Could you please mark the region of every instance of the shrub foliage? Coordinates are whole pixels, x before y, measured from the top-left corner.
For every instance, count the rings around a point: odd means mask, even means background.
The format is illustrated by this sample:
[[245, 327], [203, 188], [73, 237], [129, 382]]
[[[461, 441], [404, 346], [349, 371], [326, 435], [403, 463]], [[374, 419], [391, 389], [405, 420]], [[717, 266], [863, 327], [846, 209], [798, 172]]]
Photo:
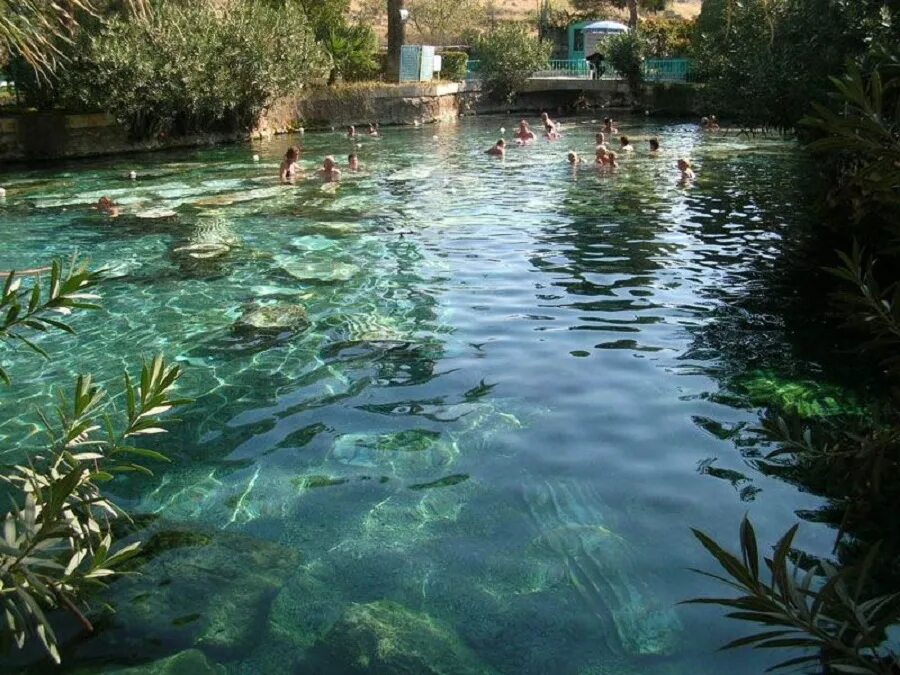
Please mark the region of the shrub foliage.
[[453, 51], [448, 51], [442, 53], [442, 61], [440, 74], [442, 79], [453, 81], [459, 81], [465, 79], [467, 72], [468, 56], [465, 52]]
[[530, 33], [526, 27], [515, 24], [503, 24], [491, 33], [478, 37], [475, 42], [474, 49], [480, 64], [480, 70], [484, 84], [492, 96], [509, 101], [532, 74], [546, 65], [552, 51], [552, 44], [542, 42]]

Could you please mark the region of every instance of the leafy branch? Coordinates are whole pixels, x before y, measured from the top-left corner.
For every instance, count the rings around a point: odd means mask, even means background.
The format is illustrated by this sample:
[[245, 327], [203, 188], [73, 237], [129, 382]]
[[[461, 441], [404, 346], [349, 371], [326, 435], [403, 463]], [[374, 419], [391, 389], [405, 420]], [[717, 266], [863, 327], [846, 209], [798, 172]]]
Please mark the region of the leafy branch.
[[[29, 289], [21, 286], [22, 278], [12, 271], [6, 276], [0, 301], [0, 341], [13, 340], [23, 344], [45, 358], [49, 358], [47, 352], [25, 335], [30, 332], [44, 332], [53, 327], [68, 333], [75, 333], [67, 323], [55, 318], [50, 318], [49, 314], [70, 315], [73, 309], [97, 309], [98, 306], [88, 301], [98, 299], [98, 295], [87, 292], [102, 280], [102, 272], [90, 272], [85, 264], [74, 261], [66, 268], [58, 261], [54, 261], [50, 270], [49, 288], [45, 291], [39, 275]], [[0, 379], [7, 384], [11, 383], [11, 376], [0, 361]]]
[[[716, 579], [738, 593], [738, 597], [698, 598], [689, 600], [684, 604], [711, 604], [729, 608], [729, 618], [760, 624], [763, 630], [728, 643], [723, 649], [750, 646], [757, 649], [789, 648], [815, 651], [780, 662], [766, 671], [825, 665], [833, 673], [888, 675], [900, 672], [900, 658], [887, 647], [886, 629], [900, 621], [900, 594], [866, 598], [864, 594], [870, 569], [878, 553], [878, 546], [872, 547], [858, 569], [839, 569], [825, 560], [815, 560], [805, 569], [792, 561], [791, 548], [799, 526], [794, 524], [775, 545], [773, 557], [762, 557], [762, 567], [755, 532], [749, 519], [744, 517], [740, 529], [741, 557], [729, 552], [704, 533], [693, 529], [694, 534], [703, 546], [717, 561], [727, 576], [696, 570], [700, 574]], [[769, 570], [769, 580], [762, 578], [761, 569]]]
[[[168, 416], [164, 422], [160, 416], [189, 401], [171, 395], [183, 371], [160, 356], [143, 365], [138, 383], [124, 373], [125, 412], [114, 422], [114, 411], [107, 410], [107, 392], [85, 375], [77, 377], [71, 399], [61, 394], [53, 422], [42, 410], [38, 412], [47, 435], [46, 449], [0, 474], [12, 497], [10, 509], [0, 517], [0, 602], [5, 628], [21, 649], [30, 635], [36, 636], [54, 661], [61, 662], [57, 642], [47, 611], [62, 609], [73, 613], [89, 633], [94, 628], [80, 606], [87, 591], [104, 585], [104, 580], [115, 574], [118, 566], [139, 552], [139, 541], [114, 550], [111, 521], [128, 515], [102, 493], [100, 485], [125, 472], [151, 473], [144, 460], [169, 461], [163, 453], [139, 446], [142, 437], [165, 433], [164, 424], [175, 420]], [[46, 315], [52, 312], [68, 315], [75, 309], [96, 309], [90, 301], [99, 296], [85, 292], [98, 283], [103, 273], [90, 272], [73, 261], [66, 272], [58, 261], [51, 266], [49, 288], [45, 294], [39, 277], [28, 290], [21, 288], [20, 278], [9, 272], [0, 299], [0, 341], [21, 342], [47, 359], [46, 352], [22, 333], [56, 328], [72, 334], [72, 327]], [[0, 367], [1, 378], [10, 383], [9, 374]]]

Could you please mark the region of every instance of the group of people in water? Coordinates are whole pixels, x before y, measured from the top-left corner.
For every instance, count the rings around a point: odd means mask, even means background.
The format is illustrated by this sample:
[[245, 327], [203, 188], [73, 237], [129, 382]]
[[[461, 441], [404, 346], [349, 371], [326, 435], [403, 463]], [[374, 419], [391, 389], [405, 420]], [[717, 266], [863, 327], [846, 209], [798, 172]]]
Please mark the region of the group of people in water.
[[[595, 139], [594, 164], [599, 168], [617, 168], [620, 155], [634, 154], [635, 149], [627, 135], [620, 135], [618, 152], [610, 148], [613, 136], [620, 133], [610, 117], [606, 117], [601, 131], [597, 132]], [[534, 143], [537, 137], [527, 121], [522, 119], [514, 135], [516, 145], [522, 146]], [[541, 118], [544, 129], [544, 138], [549, 141], [555, 141], [561, 138], [561, 126], [551, 119], [548, 113], [543, 112]], [[680, 182], [685, 183], [692, 181], [695, 176], [689, 158], [678, 158], [676, 165], [680, 173]], [[502, 158], [506, 156], [507, 144], [504, 138], [500, 138], [492, 147], [485, 151], [487, 155]], [[567, 162], [574, 166], [588, 163], [578, 152], [570, 150], [567, 154]], [[717, 130], [719, 126], [715, 116], [701, 118], [701, 127], [705, 130]], [[648, 142], [650, 156], [660, 156], [660, 142], [658, 137], [651, 137]]]
[[[619, 157], [635, 154], [636, 150], [628, 136], [619, 134], [617, 151], [610, 147], [619, 131], [610, 117], [605, 117], [601, 131], [596, 132], [593, 164], [598, 168], [613, 169], [619, 167]], [[279, 181], [284, 184], [292, 184], [305, 176], [299, 162], [301, 153], [299, 146], [293, 145], [288, 148], [279, 167]], [[334, 156], [327, 155], [315, 175], [325, 183], [335, 183], [341, 179], [343, 172]], [[513, 137], [515, 145], [525, 146], [535, 143], [538, 136], [531, 128], [527, 120], [522, 119]], [[562, 139], [561, 125], [552, 119], [546, 111], [541, 116], [541, 124], [544, 130], [543, 137], [550, 142]], [[678, 158], [676, 165], [680, 173], [680, 182], [684, 184], [691, 182], [695, 177], [691, 162], [687, 157]], [[108, 196], [102, 196], [94, 206], [100, 213], [110, 216], [119, 216], [119, 208]], [[367, 131], [359, 131], [353, 124], [347, 127], [347, 139], [354, 140], [364, 135], [371, 137], [379, 137], [378, 123], [370, 123]], [[485, 152], [489, 156], [505, 158], [508, 145], [505, 139], [501, 138]], [[346, 171], [352, 173], [362, 172], [363, 168], [356, 153], [352, 151], [347, 157]], [[700, 126], [703, 131], [719, 131], [719, 125], [715, 116], [701, 117]], [[567, 162], [574, 166], [590, 163], [579, 153], [571, 149], [567, 154]], [[659, 137], [653, 137], [648, 140], [648, 154], [652, 157], [662, 154]], [[137, 179], [133, 171], [129, 177]]]

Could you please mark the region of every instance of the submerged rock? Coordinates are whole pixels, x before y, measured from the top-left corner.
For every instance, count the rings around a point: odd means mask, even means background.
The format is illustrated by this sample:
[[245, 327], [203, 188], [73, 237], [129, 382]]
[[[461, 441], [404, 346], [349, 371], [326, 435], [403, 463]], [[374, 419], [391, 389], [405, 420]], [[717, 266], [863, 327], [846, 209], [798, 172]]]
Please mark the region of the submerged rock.
[[529, 566], [539, 569], [543, 578], [566, 581], [603, 628], [598, 632], [608, 639], [615, 634], [618, 645], [612, 642], [608, 645], [614, 652], [619, 645], [627, 653], [637, 655], [668, 655], [677, 649], [682, 626], [673, 608], [661, 600], [651, 587], [645, 575], [635, 573], [637, 558], [627, 541], [602, 522], [603, 504], [590, 488], [574, 480], [565, 482], [536, 484], [525, 491], [526, 504], [539, 533], [528, 548]]
[[302, 305], [290, 303], [278, 303], [249, 310], [240, 317], [235, 324], [235, 329], [247, 331], [302, 331], [309, 327], [310, 323], [306, 310]]
[[785, 413], [805, 418], [819, 418], [845, 415], [850, 416], [865, 416], [868, 412], [867, 408], [849, 391], [837, 386], [821, 383], [806, 379], [793, 379], [781, 376], [771, 371], [759, 370], [753, 372], [738, 382], [738, 388], [746, 393], [754, 405], [770, 407]]
[[206, 259], [222, 257], [231, 251], [241, 246], [241, 241], [234, 233], [226, 220], [218, 217], [211, 217], [199, 220], [188, 241], [184, 244], [173, 249], [174, 253], [188, 256], [197, 259]]
[[377, 675], [421, 674], [426, 675], [483, 675], [491, 672], [461, 640], [452, 629], [426, 614], [414, 612], [396, 602], [378, 601], [373, 603], [352, 605], [320, 640], [314, 646], [311, 653], [312, 660], [333, 672], [366, 673]]
[[359, 273], [359, 268], [355, 265], [337, 261], [307, 260], [300, 260], [290, 256], [280, 254], [275, 256], [275, 261], [286, 273], [295, 278], [303, 281], [322, 282], [348, 281]]
[[390, 466], [396, 468], [405, 468], [425, 470], [450, 464], [459, 452], [455, 445], [442, 440], [440, 432], [418, 429], [413, 429], [394, 433], [380, 434], [344, 434], [337, 438], [332, 450], [332, 457], [342, 464], [363, 467]]
[[[107, 675], [225, 675], [226, 671], [223, 666], [211, 663], [201, 651], [196, 649], [190, 649], [169, 657], [146, 664], [138, 666], [102, 671]], [[97, 671], [93, 669], [85, 671], [85, 675], [89, 672], [93, 673]]]

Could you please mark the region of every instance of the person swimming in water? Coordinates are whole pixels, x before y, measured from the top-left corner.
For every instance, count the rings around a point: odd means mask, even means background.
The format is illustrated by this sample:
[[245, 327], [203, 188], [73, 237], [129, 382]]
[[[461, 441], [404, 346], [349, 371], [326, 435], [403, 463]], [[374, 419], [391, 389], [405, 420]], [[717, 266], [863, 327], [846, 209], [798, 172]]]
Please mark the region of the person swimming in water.
[[690, 160], [686, 158], [680, 158], [677, 162], [677, 168], [679, 169], [680, 173], [679, 183], [687, 185], [695, 179], [695, 174], [692, 169], [692, 165]]
[[379, 135], [379, 130], [378, 132], [377, 124], [370, 123], [369, 125], [369, 129], [368, 134], [370, 136], [375, 137]]
[[554, 140], [560, 138], [560, 128], [558, 123], [551, 119], [547, 112], [542, 112], [541, 117], [542, 123], [544, 127], [547, 139]]
[[569, 150], [567, 154], [567, 159], [568, 163], [574, 166], [580, 164], [584, 163], [584, 160], [577, 152]]
[[712, 131], [716, 131], [721, 130], [716, 116], [714, 115], [710, 115], [709, 120], [708, 126], [708, 130]]
[[659, 152], [660, 148], [660, 143], [658, 137], [654, 137], [649, 140], [649, 146], [651, 154], [655, 154]]
[[610, 136], [618, 133], [618, 128], [613, 125], [613, 119], [607, 116], [604, 120], [604, 126], [603, 131], [605, 134]]
[[609, 151], [605, 145], [598, 145], [595, 151], [595, 163], [598, 167], [606, 165], [608, 161], [608, 157]]
[[300, 167], [298, 163], [300, 156], [300, 150], [298, 146], [294, 145], [289, 147], [280, 166], [279, 176], [282, 183], [294, 183], [300, 172]]
[[595, 148], [601, 146], [606, 146], [606, 135], [602, 132], [597, 132], [595, 139]]
[[495, 157], [505, 158], [506, 146], [505, 140], [501, 138], [497, 141], [495, 145], [488, 149], [485, 153], [490, 156], [497, 156]]
[[362, 170], [362, 166], [359, 162], [358, 157], [356, 153], [352, 153], [348, 155], [348, 170], [352, 172], [358, 172]]
[[627, 136], [620, 136], [620, 150], [627, 153], [634, 152], [634, 147], [630, 142]]
[[534, 141], [536, 137], [533, 131], [529, 127], [527, 120], [520, 120], [519, 127], [514, 137], [522, 144], [530, 143]]
[[358, 135], [356, 129], [354, 125], [349, 125], [347, 129], [347, 138], [351, 139], [355, 139]]
[[101, 214], [116, 218], [119, 214], [119, 207], [107, 196], [102, 196], [98, 201], [95, 207]]
[[337, 166], [337, 164], [333, 156], [329, 155], [324, 158], [322, 168], [317, 172], [324, 182], [336, 182], [340, 180], [341, 176], [341, 171]]
[[608, 151], [605, 164], [610, 168], [618, 168], [619, 166], [617, 159], [618, 157], [616, 152], [612, 151]]

